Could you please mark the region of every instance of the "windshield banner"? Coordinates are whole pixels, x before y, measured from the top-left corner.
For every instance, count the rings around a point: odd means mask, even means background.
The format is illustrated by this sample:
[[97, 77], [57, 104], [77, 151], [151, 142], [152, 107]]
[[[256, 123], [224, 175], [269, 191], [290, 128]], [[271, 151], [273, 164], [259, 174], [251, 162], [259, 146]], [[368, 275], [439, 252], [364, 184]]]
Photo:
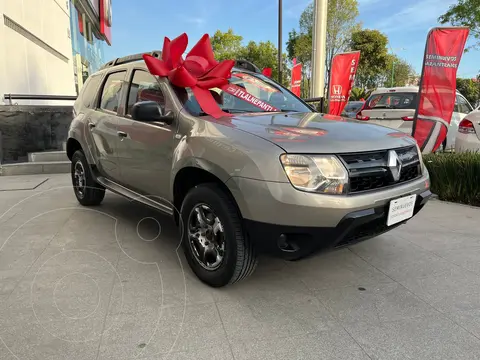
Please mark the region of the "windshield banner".
[[340, 116], [349, 99], [350, 93], [354, 83], [360, 56], [360, 51], [351, 52], [338, 54], [333, 57], [330, 76], [329, 103], [329, 114]]
[[469, 33], [469, 29], [465, 27], [452, 27], [448, 28], [434, 28], [428, 33], [419, 91], [419, 100], [415, 115], [412, 134], [424, 154], [436, 151], [445, 140], [453, 113], [456, 100], [456, 79], [457, 71]]
[[249, 93], [243, 88], [239, 86], [233, 84], [229, 84], [222, 87], [222, 90], [257, 107], [267, 112], [276, 112], [280, 111], [280, 110], [269, 104], [257, 98]]

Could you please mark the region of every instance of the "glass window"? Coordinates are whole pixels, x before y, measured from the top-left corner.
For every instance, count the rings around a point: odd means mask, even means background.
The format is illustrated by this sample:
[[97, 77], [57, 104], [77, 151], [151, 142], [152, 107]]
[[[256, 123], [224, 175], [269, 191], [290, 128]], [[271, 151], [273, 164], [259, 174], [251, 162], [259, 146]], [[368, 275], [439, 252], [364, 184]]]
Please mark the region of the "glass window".
[[100, 108], [106, 110], [116, 112], [118, 111], [118, 107], [120, 103], [120, 94], [122, 86], [125, 77], [126, 71], [112, 73], [108, 75], [103, 87]]
[[127, 109], [126, 114], [131, 115], [131, 111], [134, 104], [138, 102], [145, 101], [156, 101], [164, 111], [165, 105], [165, 97], [156, 78], [148, 72], [141, 70], [135, 70], [132, 81], [130, 85], [127, 101]]
[[457, 95], [457, 102], [455, 106], [456, 109], [454, 111], [461, 113], [467, 114], [474, 110], [471, 108], [470, 104], [461, 96]]
[[90, 76], [86, 81], [83, 88], [82, 89], [82, 95], [84, 106], [88, 107], [86, 108], [91, 108], [96, 97], [98, 89], [100, 85], [101, 77], [102, 79], [101, 74], [95, 74], [97, 75]]
[[[250, 94], [276, 108], [280, 110], [288, 111], [311, 112], [313, 110], [303, 103], [295, 96], [282, 87], [263, 75], [257, 74], [254, 75], [249, 73], [236, 71], [232, 73], [229, 83], [243, 88]], [[223, 110], [233, 113], [238, 112], [263, 112], [266, 111], [238, 97], [232, 95], [218, 88], [212, 88], [210, 91], [216, 101]], [[174, 87], [177, 96], [187, 110], [195, 116], [205, 115], [201, 110], [195, 97], [191, 90]]]
[[415, 109], [416, 105], [417, 93], [387, 93], [385, 94], [377, 94], [372, 96], [368, 102], [367, 109]]

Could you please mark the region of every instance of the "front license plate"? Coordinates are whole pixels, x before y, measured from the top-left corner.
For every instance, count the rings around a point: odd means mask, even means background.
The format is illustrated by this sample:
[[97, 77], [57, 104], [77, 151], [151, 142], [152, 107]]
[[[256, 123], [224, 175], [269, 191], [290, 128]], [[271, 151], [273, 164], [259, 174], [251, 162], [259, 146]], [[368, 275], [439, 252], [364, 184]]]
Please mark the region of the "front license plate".
[[412, 217], [414, 211], [417, 195], [412, 195], [396, 199], [391, 201], [390, 204], [387, 221], [387, 227], [403, 221]]

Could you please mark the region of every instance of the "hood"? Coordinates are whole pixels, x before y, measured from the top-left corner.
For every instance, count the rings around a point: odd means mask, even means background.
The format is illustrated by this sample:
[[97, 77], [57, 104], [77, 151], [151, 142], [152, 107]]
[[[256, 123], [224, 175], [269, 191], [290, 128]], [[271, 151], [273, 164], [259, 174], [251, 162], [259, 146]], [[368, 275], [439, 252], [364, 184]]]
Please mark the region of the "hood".
[[277, 114], [259, 113], [236, 115], [229, 119], [234, 128], [253, 134], [276, 144], [289, 153], [327, 153], [360, 152], [372, 151], [402, 147], [414, 145], [415, 141], [410, 135], [393, 129], [377, 125], [326, 114], [314, 113], [287, 113]]

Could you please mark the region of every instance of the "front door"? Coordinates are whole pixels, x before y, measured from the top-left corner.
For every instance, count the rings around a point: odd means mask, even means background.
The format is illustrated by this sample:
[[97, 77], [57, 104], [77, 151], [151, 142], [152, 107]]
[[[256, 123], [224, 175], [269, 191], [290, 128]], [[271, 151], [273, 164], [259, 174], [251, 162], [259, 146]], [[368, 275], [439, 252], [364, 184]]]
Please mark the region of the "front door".
[[134, 104], [141, 101], [157, 101], [164, 110], [170, 107], [162, 89], [162, 84], [148, 72], [142, 69], [134, 69], [131, 75], [127, 93], [125, 110], [123, 116], [119, 118], [118, 129], [123, 135], [119, 142], [118, 154], [121, 171], [122, 183], [131, 189], [136, 191], [143, 195], [152, 196], [155, 200], [168, 203], [170, 199], [170, 185], [174, 138], [176, 122], [170, 125], [158, 122], [142, 122], [131, 119], [131, 111]]
[[111, 73], [106, 77], [102, 87], [99, 103], [87, 114], [86, 125], [89, 129], [85, 130], [90, 134], [88, 151], [91, 151], [93, 156], [96, 160], [97, 167], [101, 175], [105, 176], [114, 181], [119, 181], [120, 175], [118, 160], [116, 154], [118, 142], [118, 112], [120, 101], [122, 85], [125, 80], [126, 71]]

